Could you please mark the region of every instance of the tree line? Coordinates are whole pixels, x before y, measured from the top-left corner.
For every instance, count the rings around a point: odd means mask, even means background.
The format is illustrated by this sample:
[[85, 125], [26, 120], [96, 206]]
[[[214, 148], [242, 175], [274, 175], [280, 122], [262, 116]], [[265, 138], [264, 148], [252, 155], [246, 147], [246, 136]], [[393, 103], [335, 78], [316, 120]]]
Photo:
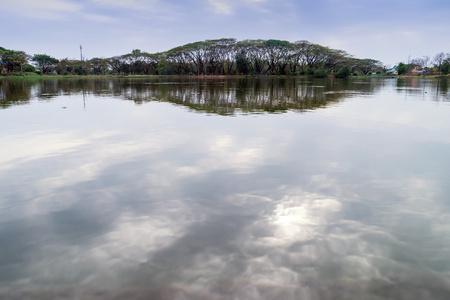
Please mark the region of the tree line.
[[[109, 74], [122, 75], [312, 75], [316, 77], [325, 77], [330, 74], [340, 77], [345, 77], [351, 74], [366, 75], [374, 72], [383, 73], [388, 69], [379, 61], [372, 59], [362, 59], [356, 58], [344, 51], [323, 46], [306, 41], [291, 42], [279, 40], [255, 40], [217, 39], [191, 43], [158, 53], [149, 53], [136, 49], [127, 54], [106, 58], [98, 58], [75, 60], [66, 58], [57, 59], [46, 54], [29, 55], [22, 51], [11, 50], [0, 47], [0, 73], [7, 74], [18, 72], [37, 72], [43, 74], [55, 73], [62, 75], [105, 75]], [[450, 64], [450, 54], [439, 53], [433, 60], [428, 59], [427, 63], [433, 62], [439, 72], [448, 72]]]

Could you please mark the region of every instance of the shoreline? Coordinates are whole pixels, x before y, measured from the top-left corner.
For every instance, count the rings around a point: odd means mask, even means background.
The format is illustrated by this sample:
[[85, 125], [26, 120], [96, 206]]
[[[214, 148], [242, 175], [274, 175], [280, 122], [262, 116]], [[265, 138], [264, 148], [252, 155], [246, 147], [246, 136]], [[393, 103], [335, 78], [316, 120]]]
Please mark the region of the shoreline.
[[[329, 75], [325, 78], [317, 78], [312, 75], [235, 75], [55, 75], [57, 74], [45, 75], [33, 74], [27, 73], [29, 74], [17, 75], [11, 75], [1, 74], [0, 78], [10, 79], [14, 78], [19, 79], [40, 79], [63, 78], [87, 78], [91, 79], [96, 78], [161, 78], [188, 79], [233, 79], [240, 78], [263, 79], [269, 79], [278, 78], [282, 79], [291, 78], [300, 78], [323, 79], [341, 79], [343, 78], [337, 78], [333, 75]], [[372, 78], [376, 79], [403, 78], [408, 79], [415, 78], [422, 79], [445, 78], [450, 78], [450, 74], [445, 75], [427, 75], [423, 76], [407, 75], [399, 75], [395, 76], [385, 75], [368, 75], [350, 76], [344, 79], [367, 79]]]

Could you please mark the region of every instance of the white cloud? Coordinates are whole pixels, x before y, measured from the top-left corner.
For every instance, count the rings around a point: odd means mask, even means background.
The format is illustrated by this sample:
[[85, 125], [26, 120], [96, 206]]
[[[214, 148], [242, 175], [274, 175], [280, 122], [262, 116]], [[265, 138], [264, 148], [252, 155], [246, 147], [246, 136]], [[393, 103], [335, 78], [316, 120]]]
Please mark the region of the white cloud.
[[86, 19], [90, 21], [97, 22], [113, 22], [114, 20], [114, 18], [107, 16], [103, 15], [95, 14], [84, 13], [83, 16]]
[[64, 0], [42, 0], [38, 1], [32, 0], [17, 0], [15, 1], [9, 1], [2, 3], [2, 10], [12, 10], [16, 12], [24, 15], [31, 16], [38, 18], [59, 18], [61, 13], [68, 13], [77, 12], [81, 10], [82, 6], [79, 4]]
[[208, 0], [208, 1], [213, 7], [217, 13], [224, 14], [230, 14], [234, 11], [236, 7], [248, 4], [258, 3], [262, 3], [267, 1], [265, 0], [246, 0], [242, 1], [230, 0]]
[[146, 9], [150, 7], [154, 7], [154, 5], [159, 1], [157, 0], [92, 0], [93, 2], [101, 5], [112, 6], [124, 7], [134, 9]]
[[224, 14], [230, 14], [232, 10], [232, 7], [229, 1], [217, 0], [208, 0], [211, 5], [213, 6], [216, 11], [216, 12]]

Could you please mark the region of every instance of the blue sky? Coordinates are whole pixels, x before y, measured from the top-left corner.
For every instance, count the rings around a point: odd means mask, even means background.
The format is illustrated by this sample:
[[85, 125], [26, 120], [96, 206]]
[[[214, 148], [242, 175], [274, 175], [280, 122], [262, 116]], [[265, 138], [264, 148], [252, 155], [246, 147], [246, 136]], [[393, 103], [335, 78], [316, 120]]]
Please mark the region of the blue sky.
[[86, 58], [107, 57], [129, 53], [133, 48], [152, 53], [164, 51], [186, 43], [216, 38], [257, 39], [278, 39], [291, 41], [306, 40], [333, 48], [344, 50], [358, 58], [375, 58], [388, 65], [427, 55], [432, 57], [439, 52], [450, 53], [450, 0], [318, 0], [312, 1], [298, 0], [88, 0], [1, 0], [2, 17], [0, 21], [0, 46], [10, 49], [23, 50], [30, 54], [46, 53], [57, 58], [79, 58], [79, 44], [83, 45], [83, 51]]

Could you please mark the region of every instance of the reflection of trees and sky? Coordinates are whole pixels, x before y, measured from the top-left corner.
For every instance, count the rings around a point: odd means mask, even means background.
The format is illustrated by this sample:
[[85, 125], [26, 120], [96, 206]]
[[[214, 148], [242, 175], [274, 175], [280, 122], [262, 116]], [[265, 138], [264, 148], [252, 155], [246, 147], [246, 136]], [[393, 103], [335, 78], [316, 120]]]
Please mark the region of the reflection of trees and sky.
[[0, 297], [47, 299], [54, 297], [102, 299], [119, 295], [128, 299], [335, 299], [447, 299], [450, 292], [450, 216], [448, 179], [450, 175], [450, 127], [447, 83], [442, 81], [373, 80], [369, 81], [315, 81], [264, 79], [181, 81], [101, 80], [1, 81], [2, 125], [0, 167]]
[[[374, 93], [386, 86], [395, 83], [387, 80], [345, 80], [347, 81], [316, 79], [289, 79], [269, 78], [257, 80], [247, 78], [214, 80], [210, 79], [81, 79], [15, 80], [0, 80], [0, 98], [2, 107], [26, 103], [32, 98], [49, 99], [62, 95], [75, 95], [81, 93], [85, 95], [102, 96], [112, 96], [134, 101], [138, 104], [151, 101], [159, 101], [170, 102], [187, 106], [195, 110], [228, 115], [236, 113], [279, 112], [290, 110], [305, 110], [318, 108], [336, 103], [355, 94], [361, 95]], [[395, 81], [398, 91], [417, 94], [426, 94], [430, 100], [441, 101], [448, 101], [448, 80], [426, 80], [415, 78], [399, 79]]]

